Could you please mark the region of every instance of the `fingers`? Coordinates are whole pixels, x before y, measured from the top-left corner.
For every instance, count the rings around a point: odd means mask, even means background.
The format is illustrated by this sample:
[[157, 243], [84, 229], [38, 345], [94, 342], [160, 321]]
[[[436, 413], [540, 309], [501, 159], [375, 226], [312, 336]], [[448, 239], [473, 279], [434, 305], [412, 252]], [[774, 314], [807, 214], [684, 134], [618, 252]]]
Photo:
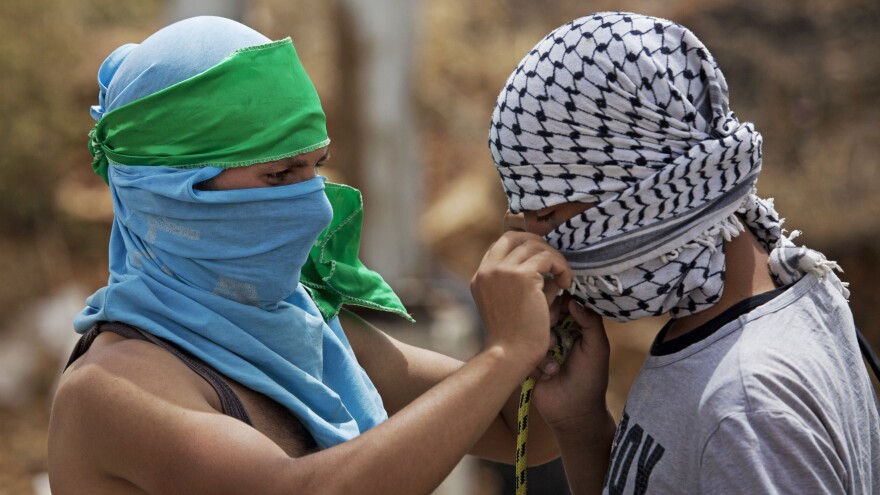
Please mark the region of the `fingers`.
[[602, 325], [602, 317], [593, 311], [588, 309], [576, 300], [572, 298], [568, 303], [569, 314], [571, 314], [582, 329], [585, 329]]
[[505, 233], [489, 247], [486, 257], [493, 260], [497, 260], [506, 259], [512, 262], [522, 262], [539, 253], [545, 251], [559, 254], [540, 237], [527, 232], [521, 232], [511, 231]]
[[[537, 365], [537, 378], [543, 380], [549, 379], [557, 375], [561, 371], [564, 364], [561, 365], [552, 355], [549, 349], [546, 357]], [[550, 349], [556, 346], [558, 342], [555, 335], [551, 331]], [[573, 337], [575, 342], [580, 339], [579, 332], [574, 332]]]
[[[535, 378], [545, 380], [551, 378], [560, 372], [561, 367], [551, 355], [549, 350], [547, 354], [543, 359], [536, 367]], [[551, 348], [557, 344], [554, 338], [551, 343]]]
[[[559, 292], [560, 287], [556, 284], [555, 280], [551, 278], [552, 279], [545, 279], [544, 285], [542, 290], [548, 305], [552, 305], [552, 304], [556, 299]], [[551, 326], [558, 321], [558, 314], [554, 315], [552, 307], [551, 306], [550, 313], [550, 322]]]
[[[601, 317], [596, 313], [584, 307], [577, 301], [572, 299], [568, 301], [568, 311], [574, 318], [580, 328], [573, 334], [574, 340], [574, 347], [584, 346], [592, 351], [607, 351], [609, 344]], [[563, 367], [549, 354], [538, 364], [536, 372], [537, 378], [543, 380], [548, 380], [559, 374]], [[555, 334], [551, 332], [550, 348], [558, 344]]]
[[568, 289], [571, 284], [571, 269], [563, 256], [548, 246], [548, 250], [542, 251], [528, 259], [523, 265], [529, 269], [533, 270], [545, 275], [544, 280], [544, 293], [547, 297], [547, 303], [552, 302], [556, 297], [560, 290]]
[[525, 226], [524, 217], [523, 213], [514, 214], [508, 209], [504, 216], [503, 223], [503, 232], [513, 231], [517, 231], [522, 232], [526, 231]]
[[550, 332], [549, 328], [551, 317], [548, 304], [554, 300], [560, 290], [569, 286], [572, 278], [570, 269], [563, 256], [538, 236], [523, 232], [507, 232], [491, 246], [471, 280], [471, 291], [487, 331], [487, 342], [493, 345], [505, 345], [532, 357], [531, 366], [543, 358]]
[[518, 235], [512, 232], [504, 235], [518, 238], [511, 240], [516, 244], [505, 257], [508, 261], [516, 263], [521, 263], [542, 252], [557, 252], [552, 248], [543, 239], [533, 234], [521, 233]]
[[[550, 323], [551, 327], [555, 325], [560, 321], [563, 311], [563, 310], [567, 311], [567, 305], [563, 308], [562, 300], [565, 295], [557, 297], [550, 303], [549, 310]], [[551, 345], [555, 345], [555, 342], [551, 344]], [[555, 341], [555, 334], [554, 339]], [[545, 293], [546, 296], [546, 290]]]
[[548, 296], [548, 300], [552, 300], [548, 292], [557, 292], [561, 289], [566, 289], [570, 286], [572, 277], [570, 268], [562, 255], [537, 235], [524, 232], [507, 232], [491, 246], [484, 257], [483, 264], [497, 264], [502, 263], [521, 267], [544, 276], [549, 274], [552, 278], [553, 284], [546, 284], [545, 292]]
[[605, 331], [601, 316], [591, 310], [587, 309], [574, 299], [569, 302], [569, 309], [570, 313], [581, 328], [583, 341], [582, 344], [590, 347], [607, 349], [609, 346], [607, 335]]
[[539, 236], [525, 232], [506, 232], [494, 243], [490, 247], [486, 254], [486, 258], [493, 260], [498, 260], [506, 258], [513, 250], [522, 244], [531, 241], [543, 241]]
[[548, 380], [552, 378], [558, 374], [561, 368], [561, 366], [554, 360], [552, 358], [546, 359], [540, 363], [538, 369], [541, 371], [539, 379], [544, 380]]
[[552, 283], [547, 285], [553, 285], [554, 293], [561, 289], [567, 289], [571, 284], [572, 276], [570, 267], [562, 255], [548, 246], [546, 249], [530, 257], [524, 264], [531, 269], [543, 274], [552, 274]]

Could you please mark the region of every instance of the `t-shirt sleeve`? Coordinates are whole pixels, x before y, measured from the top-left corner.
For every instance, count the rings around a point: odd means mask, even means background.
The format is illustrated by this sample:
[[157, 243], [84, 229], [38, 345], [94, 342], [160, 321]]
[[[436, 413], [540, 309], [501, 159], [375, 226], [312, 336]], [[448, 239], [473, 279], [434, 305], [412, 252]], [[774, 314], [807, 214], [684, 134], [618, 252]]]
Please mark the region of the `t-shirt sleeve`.
[[784, 494], [837, 494], [846, 493], [845, 470], [833, 446], [824, 433], [811, 430], [798, 418], [790, 413], [781, 411], [759, 411], [732, 415], [723, 419], [704, 445], [699, 476], [701, 493], [749, 494], [779, 493]]

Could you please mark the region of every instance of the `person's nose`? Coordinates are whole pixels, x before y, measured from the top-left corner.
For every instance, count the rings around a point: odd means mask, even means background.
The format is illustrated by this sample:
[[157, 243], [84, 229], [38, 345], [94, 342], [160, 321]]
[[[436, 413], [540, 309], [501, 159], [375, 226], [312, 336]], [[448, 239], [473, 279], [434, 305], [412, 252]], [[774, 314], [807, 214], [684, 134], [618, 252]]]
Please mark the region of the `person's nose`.
[[319, 174], [317, 168], [304, 168], [296, 172], [295, 181], [296, 183], [303, 182], [316, 178]]
[[521, 212], [517, 214], [513, 214], [509, 209], [504, 215], [503, 226], [503, 232], [512, 231], [526, 232], [524, 214]]

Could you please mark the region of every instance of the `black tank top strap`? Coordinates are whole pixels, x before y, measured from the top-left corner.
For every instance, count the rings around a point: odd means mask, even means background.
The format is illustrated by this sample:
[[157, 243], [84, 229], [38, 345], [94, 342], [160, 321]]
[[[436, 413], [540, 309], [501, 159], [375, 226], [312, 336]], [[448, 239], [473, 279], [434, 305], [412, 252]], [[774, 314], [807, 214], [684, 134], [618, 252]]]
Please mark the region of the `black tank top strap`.
[[126, 338], [148, 341], [170, 352], [211, 385], [219, 396], [224, 414], [240, 420], [253, 427], [253, 423], [244, 405], [223, 377], [219, 373], [196, 360], [190, 355], [175, 345], [167, 341], [127, 324], [119, 322], [99, 322], [82, 335], [74, 348], [65, 370], [77, 359], [87, 351], [95, 339], [101, 332], [108, 331]]
[[94, 340], [100, 332], [98, 330], [98, 325], [93, 325], [90, 329], [81, 336], [74, 347], [68, 360], [62, 371], [66, 371], [68, 367], [72, 364], [89, 349]]

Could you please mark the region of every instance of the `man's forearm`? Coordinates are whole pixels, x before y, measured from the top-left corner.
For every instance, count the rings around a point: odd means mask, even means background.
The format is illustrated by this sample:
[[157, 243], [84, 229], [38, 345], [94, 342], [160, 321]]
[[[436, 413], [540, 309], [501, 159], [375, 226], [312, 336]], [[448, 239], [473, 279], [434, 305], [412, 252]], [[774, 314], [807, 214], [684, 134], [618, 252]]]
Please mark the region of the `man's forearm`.
[[595, 419], [583, 418], [579, 425], [556, 431], [556, 438], [560, 448], [565, 469], [572, 495], [592, 495], [601, 493], [610, 455], [610, 451], [615, 431], [615, 423], [609, 412], [605, 411], [596, 415]]
[[313, 487], [324, 493], [430, 493], [448, 474], [495, 418], [509, 396], [531, 369], [531, 365], [494, 347], [476, 356], [449, 377], [404, 408], [384, 423], [355, 439], [323, 452], [291, 462], [312, 464], [311, 478], [322, 485]]
[[[461, 368], [465, 363], [438, 353], [399, 342], [352, 313], [344, 310], [339, 317], [359, 361], [381, 394], [386, 409], [391, 416]], [[480, 457], [510, 464], [514, 463], [517, 428], [517, 413], [521, 389], [518, 385], [512, 391], [503, 409], [469, 453]], [[530, 417], [529, 459], [530, 465], [542, 464], [560, 456], [553, 433], [537, 412]]]

